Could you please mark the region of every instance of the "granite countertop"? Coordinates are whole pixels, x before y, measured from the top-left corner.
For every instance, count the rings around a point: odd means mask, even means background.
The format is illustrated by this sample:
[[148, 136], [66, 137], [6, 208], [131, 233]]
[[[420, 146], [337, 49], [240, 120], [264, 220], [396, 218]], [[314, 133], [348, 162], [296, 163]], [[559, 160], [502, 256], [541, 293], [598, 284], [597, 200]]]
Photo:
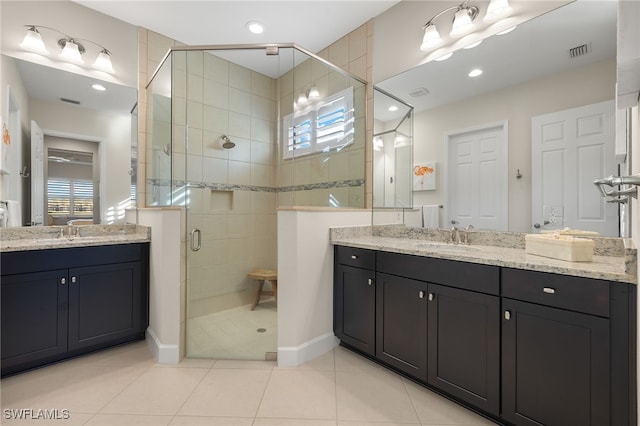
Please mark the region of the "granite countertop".
[[123, 225], [52, 226], [4, 228], [0, 228], [0, 252], [54, 249], [63, 248], [93, 246], [138, 243], [151, 241], [151, 229], [145, 226], [127, 224]]
[[[483, 264], [599, 279], [637, 284], [636, 250], [630, 239], [611, 238], [596, 242], [597, 248], [591, 262], [570, 262], [529, 254], [525, 250], [524, 245], [520, 246], [520, 235], [502, 235], [507, 233], [496, 233], [498, 241], [491, 241], [473, 230], [469, 235], [471, 241], [469, 245], [448, 243], [445, 237], [449, 234], [445, 231], [427, 236], [411, 231], [398, 231], [399, 227], [391, 227], [394, 231], [390, 232], [384, 227], [349, 227], [345, 228], [331, 228], [330, 244], [360, 248]], [[474, 235], [479, 238], [477, 244], [473, 243]], [[493, 242], [498, 245], [489, 244]]]

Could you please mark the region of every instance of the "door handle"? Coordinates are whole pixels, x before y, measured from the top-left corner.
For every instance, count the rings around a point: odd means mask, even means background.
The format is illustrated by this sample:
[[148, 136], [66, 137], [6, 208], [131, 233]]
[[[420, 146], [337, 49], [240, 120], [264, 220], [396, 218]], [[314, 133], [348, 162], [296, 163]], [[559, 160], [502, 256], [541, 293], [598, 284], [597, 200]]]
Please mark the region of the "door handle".
[[[190, 236], [190, 246], [192, 251], [199, 251], [201, 248], [201, 232], [199, 229], [195, 228], [191, 231]], [[196, 234], [197, 236], [197, 244], [196, 241]]]

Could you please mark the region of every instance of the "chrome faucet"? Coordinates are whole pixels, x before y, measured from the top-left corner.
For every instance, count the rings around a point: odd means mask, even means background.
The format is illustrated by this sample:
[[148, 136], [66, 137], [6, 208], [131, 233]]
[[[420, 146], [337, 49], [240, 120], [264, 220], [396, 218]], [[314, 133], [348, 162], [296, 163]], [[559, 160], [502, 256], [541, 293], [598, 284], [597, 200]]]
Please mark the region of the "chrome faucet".
[[461, 242], [460, 237], [460, 230], [455, 226], [453, 226], [450, 230], [450, 239], [451, 243], [455, 244], [459, 244]]
[[469, 237], [469, 231], [473, 230], [474, 228], [474, 226], [472, 225], [468, 225], [463, 232], [463, 244], [469, 245], [470, 244]]

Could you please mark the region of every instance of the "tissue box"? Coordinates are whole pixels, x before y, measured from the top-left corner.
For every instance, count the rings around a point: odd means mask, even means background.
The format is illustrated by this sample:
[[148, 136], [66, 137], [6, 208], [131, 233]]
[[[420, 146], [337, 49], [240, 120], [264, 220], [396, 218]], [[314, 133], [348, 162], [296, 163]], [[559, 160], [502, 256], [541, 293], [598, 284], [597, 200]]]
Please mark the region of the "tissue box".
[[589, 239], [557, 234], [529, 234], [525, 236], [525, 243], [526, 253], [562, 260], [576, 262], [588, 262], [593, 260], [594, 241]]

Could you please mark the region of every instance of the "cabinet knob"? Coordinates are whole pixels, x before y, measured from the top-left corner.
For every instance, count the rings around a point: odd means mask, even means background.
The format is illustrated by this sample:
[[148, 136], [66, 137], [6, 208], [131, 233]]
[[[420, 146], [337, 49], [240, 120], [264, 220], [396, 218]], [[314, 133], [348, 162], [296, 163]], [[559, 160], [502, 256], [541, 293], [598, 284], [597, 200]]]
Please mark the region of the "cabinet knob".
[[504, 313], [504, 319], [506, 320], [510, 320], [511, 316], [511, 312], [507, 310]]
[[351, 259], [354, 260], [358, 259], [358, 256], [356, 255], [351, 255]]
[[372, 280], [374, 279], [369, 278], [368, 281], [368, 285], [371, 286], [372, 286], [374, 281]]
[[548, 287], [544, 287], [543, 290], [544, 293], [551, 294], [555, 294], [555, 289], [553, 288]]
[[432, 293], [429, 293], [428, 298], [429, 301], [433, 301], [435, 297], [436, 296]]
[[63, 276], [60, 280], [60, 284], [63, 285], [65, 285], [67, 283], [67, 279], [64, 277]]
[[77, 281], [77, 277], [73, 276], [71, 278], [71, 282], [74, 283], [78, 282]]
[[424, 291], [419, 291], [419, 298], [422, 299], [423, 299], [425, 295]]

